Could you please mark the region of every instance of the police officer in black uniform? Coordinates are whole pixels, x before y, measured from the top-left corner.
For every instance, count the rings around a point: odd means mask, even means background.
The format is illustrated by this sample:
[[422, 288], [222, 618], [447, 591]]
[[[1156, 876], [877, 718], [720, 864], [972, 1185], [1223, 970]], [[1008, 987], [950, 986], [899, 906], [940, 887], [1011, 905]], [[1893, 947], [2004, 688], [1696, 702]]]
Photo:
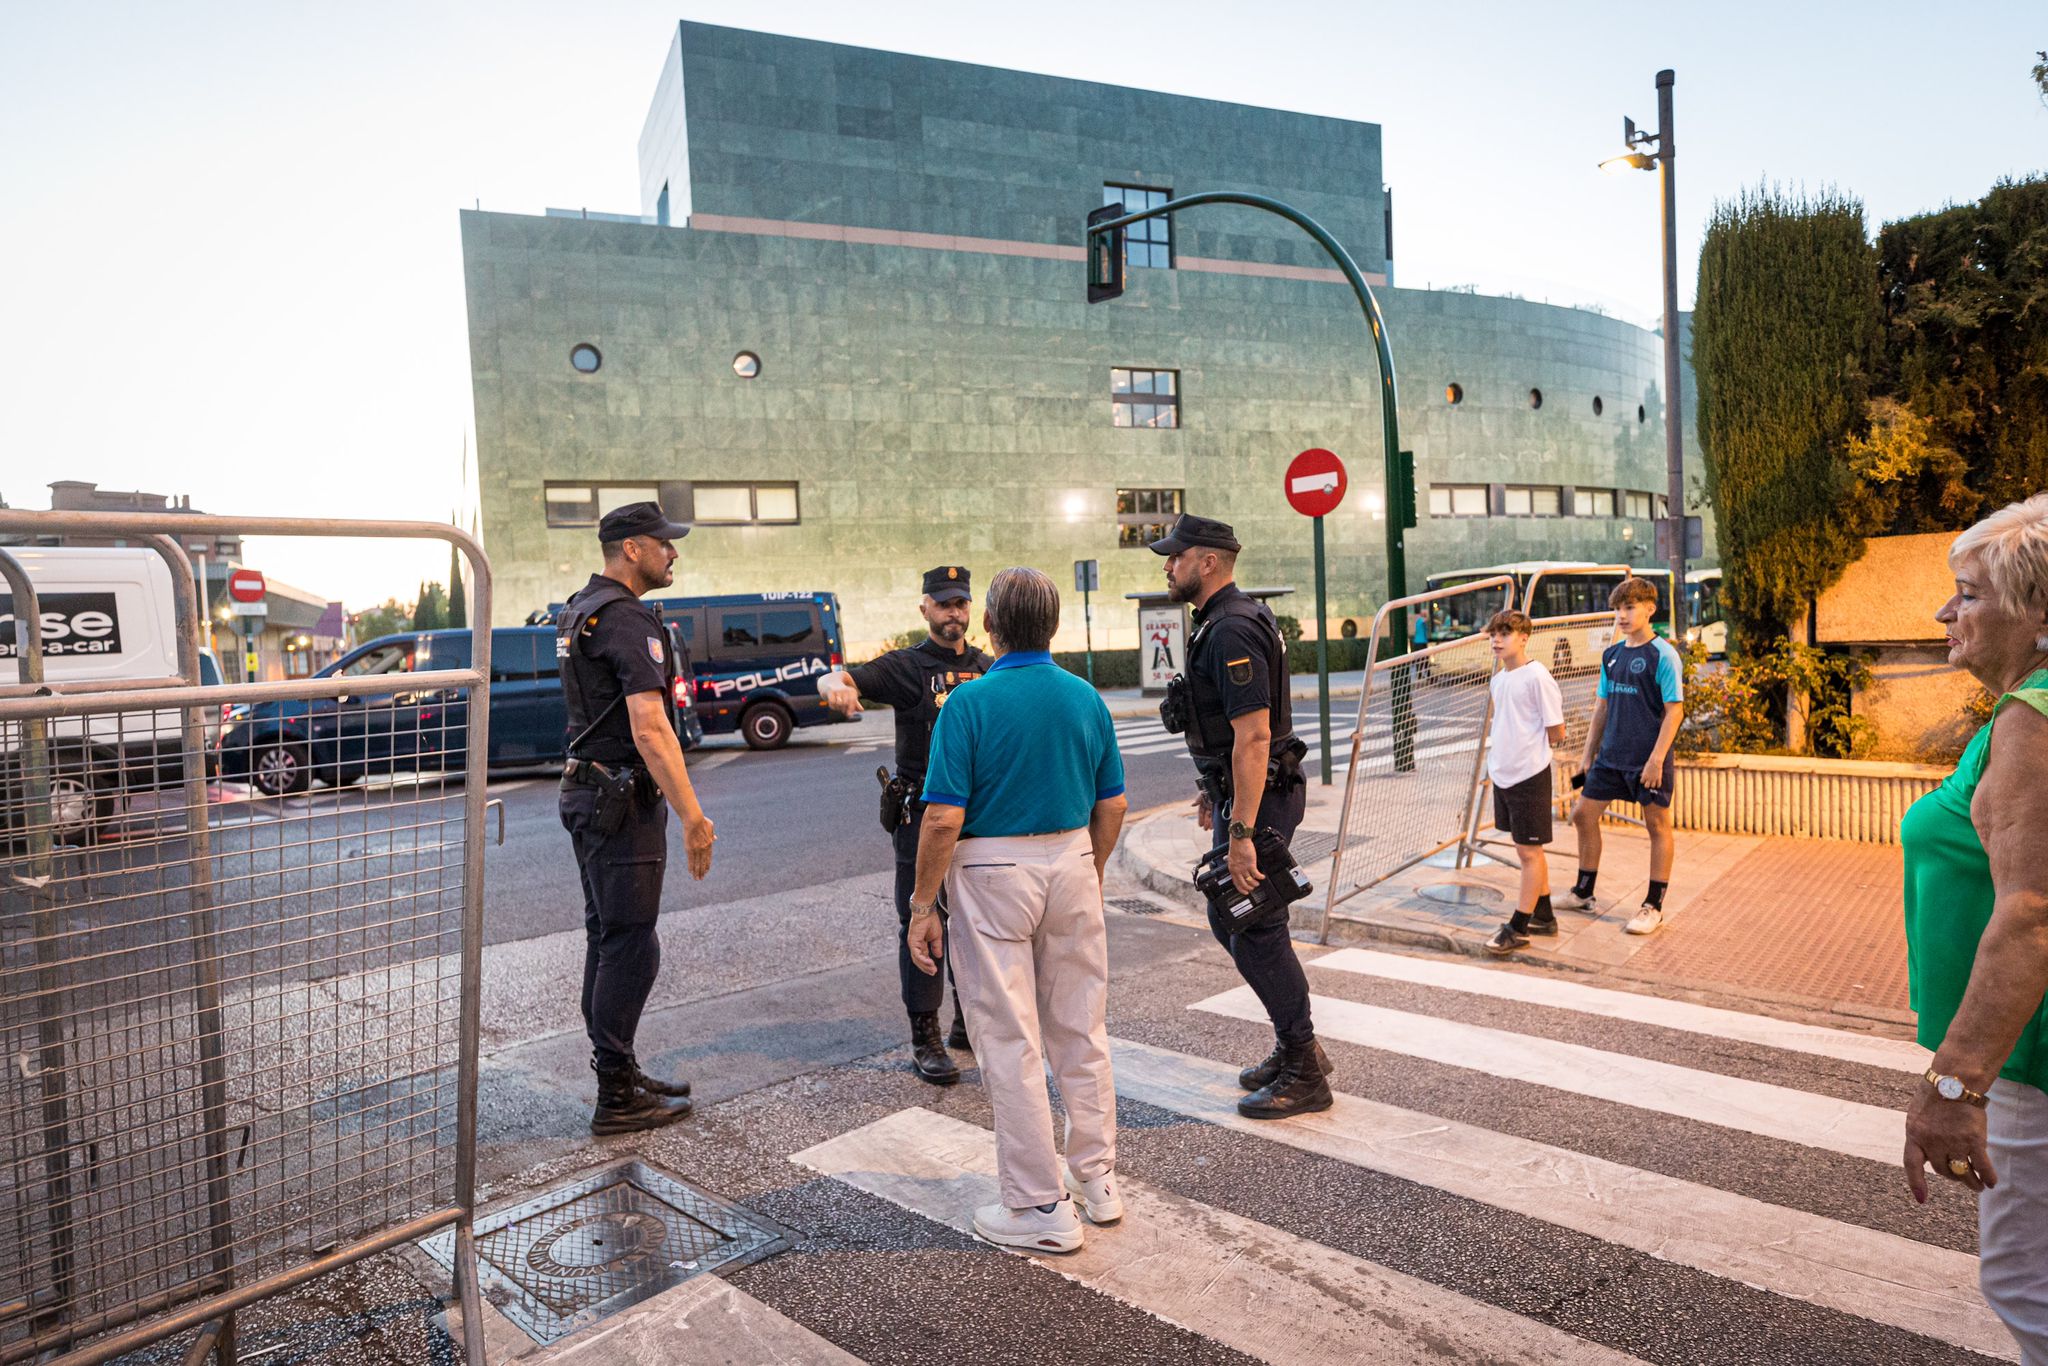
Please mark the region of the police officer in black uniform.
[[[1234, 585], [1234, 568], [1240, 546], [1228, 524], [1184, 514], [1150, 549], [1163, 556], [1170, 600], [1192, 604], [1195, 625], [1188, 647], [1186, 674], [1174, 680], [1161, 713], [1170, 730], [1183, 730], [1197, 769], [1199, 825], [1212, 831], [1215, 847], [1228, 843], [1228, 868], [1237, 890], [1248, 894], [1263, 880], [1253, 836], [1262, 829], [1289, 841], [1304, 816], [1307, 786], [1299, 764], [1307, 748], [1294, 734], [1286, 647], [1272, 612]], [[1277, 1118], [1331, 1108], [1330, 1065], [1313, 1032], [1307, 980], [1295, 952], [1284, 912], [1239, 927], [1212, 901], [1211, 928], [1269, 1014], [1278, 1040], [1271, 1056], [1240, 1073], [1240, 1112], [1251, 1118]]]
[[680, 813], [691, 876], [701, 879], [709, 870], [715, 831], [696, 798], [674, 727], [674, 664], [662, 620], [640, 597], [673, 581], [674, 545], [690, 528], [671, 521], [653, 501], [614, 509], [598, 525], [605, 567], [569, 600], [557, 620], [556, 654], [566, 696], [568, 748], [558, 810], [570, 835], [584, 891], [586, 952], [581, 1003], [598, 1080], [591, 1132], [602, 1135], [656, 1128], [689, 1113], [689, 1083], [657, 1080], [640, 1069], [633, 1052], [637, 1025], [660, 966], [656, 927], [666, 854], [667, 812], [672, 804]]
[[940, 566], [925, 573], [920, 609], [928, 628], [928, 638], [911, 647], [892, 651], [853, 669], [836, 671], [821, 679], [819, 690], [827, 705], [849, 716], [857, 713], [862, 695], [894, 708], [896, 774], [885, 786], [883, 818], [894, 842], [896, 865], [895, 899], [899, 920], [899, 971], [903, 1003], [910, 1018], [914, 1064], [921, 1078], [938, 1085], [952, 1085], [961, 1075], [946, 1046], [966, 1050], [970, 1045], [956, 990], [951, 1032], [942, 1040], [937, 1021], [944, 994], [944, 982], [915, 968], [907, 946], [911, 894], [915, 886], [917, 849], [924, 807], [921, 800], [931, 733], [950, 690], [985, 673], [993, 660], [966, 642], [971, 600], [970, 572], [962, 566]]

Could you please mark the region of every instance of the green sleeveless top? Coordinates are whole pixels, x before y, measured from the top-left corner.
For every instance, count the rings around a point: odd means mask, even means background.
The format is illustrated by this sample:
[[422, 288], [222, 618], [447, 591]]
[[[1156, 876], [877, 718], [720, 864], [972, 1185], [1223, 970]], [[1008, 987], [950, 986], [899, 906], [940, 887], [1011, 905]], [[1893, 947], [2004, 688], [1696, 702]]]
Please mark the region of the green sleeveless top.
[[[1900, 834], [1904, 857], [1904, 912], [1908, 951], [1910, 1004], [1918, 1016], [1918, 1042], [1930, 1050], [1939, 1048], [1965, 994], [1980, 939], [1993, 913], [1995, 896], [1987, 854], [1970, 819], [1971, 801], [1984, 772], [1993, 725], [1989, 721], [1976, 733], [1951, 776], [1939, 787], [1912, 804], [1902, 821]], [[2044, 1002], [2026, 1025], [2000, 1076], [2036, 1087], [2048, 1088], [2048, 1002]], [[1993, 713], [2016, 700], [2048, 715], [2048, 668], [2029, 675], [2018, 688], [2000, 698]]]

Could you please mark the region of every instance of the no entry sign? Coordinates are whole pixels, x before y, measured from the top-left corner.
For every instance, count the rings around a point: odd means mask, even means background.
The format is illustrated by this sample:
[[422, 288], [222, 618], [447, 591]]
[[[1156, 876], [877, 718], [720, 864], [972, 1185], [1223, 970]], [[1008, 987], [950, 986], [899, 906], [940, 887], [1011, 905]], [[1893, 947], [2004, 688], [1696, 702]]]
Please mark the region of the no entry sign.
[[1290, 464], [1285, 475], [1285, 492], [1290, 505], [1301, 515], [1318, 518], [1327, 515], [1339, 506], [1347, 487], [1347, 477], [1341, 460], [1332, 452], [1318, 447], [1301, 452]]
[[228, 591], [233, 601], [247, 603], [258, 603], [264, 600], [266, 593], [266, 583], [262, 572], [244, 568], [233, 571], [228, 580]]

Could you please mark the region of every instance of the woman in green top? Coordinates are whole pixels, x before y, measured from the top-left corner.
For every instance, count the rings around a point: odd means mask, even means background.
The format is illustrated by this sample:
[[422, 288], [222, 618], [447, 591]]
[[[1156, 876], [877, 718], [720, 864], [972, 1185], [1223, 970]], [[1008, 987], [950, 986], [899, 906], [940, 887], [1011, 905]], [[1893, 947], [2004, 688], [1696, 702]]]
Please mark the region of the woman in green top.
[[2048, 1092], [2048, 809], [2048, 492], [1994, 513], [1956, 538], [1949, 557], [1957, 591], [1935, 616], [1947, 627], [1948, 662], [1968, 671], [1998, 700], [1993, 718], [1975, 736], [1949, 780], [1914, 804], [1902, 823], [1910, 989], [1921, 1041], [1935, 1057], [1906, 1114], [1905, 1172], [1914, 1199], [1927, 1200], [1926, 1167], [1979, 1193], [1981, 1284], [1987, 1300], [2017, 1338], [2028, 1366], [2048, 1366]]

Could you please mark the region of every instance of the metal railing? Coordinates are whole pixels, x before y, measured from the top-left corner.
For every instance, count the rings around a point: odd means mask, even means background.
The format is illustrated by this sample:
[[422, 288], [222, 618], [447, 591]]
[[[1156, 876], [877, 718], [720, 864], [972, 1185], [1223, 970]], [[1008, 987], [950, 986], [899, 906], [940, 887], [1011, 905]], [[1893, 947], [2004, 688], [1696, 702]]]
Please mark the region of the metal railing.
[[[490, 567], [477, 543], [451, 527], [427, 523], [0, 511], [0, 532], [67, 533], [153, 546], [170, 565], [179, 676], [103, 683], [48, 680], [35, 590], [13, 555], [0, 558], [16, 606], [18, 681], [0, 690], [0, 1136], [0, 1364], [34, 1360], [86, 1366], [189, 1333], [188, 1361], [238, 1359], [237, 1309], [452, 1224], [466, 1358], [483, 1360], [473, 1236], [490, 631], [476, 630], [470, 667], [432, 672], [200, 687], [198, 596], [188, 560], [168, 534], [440, 538], [468, 558], [477, 621], [489, 621]], [[265, 746], [293, 746], [307, 776], [333, 785], [269, 798], [242, 785]]]

